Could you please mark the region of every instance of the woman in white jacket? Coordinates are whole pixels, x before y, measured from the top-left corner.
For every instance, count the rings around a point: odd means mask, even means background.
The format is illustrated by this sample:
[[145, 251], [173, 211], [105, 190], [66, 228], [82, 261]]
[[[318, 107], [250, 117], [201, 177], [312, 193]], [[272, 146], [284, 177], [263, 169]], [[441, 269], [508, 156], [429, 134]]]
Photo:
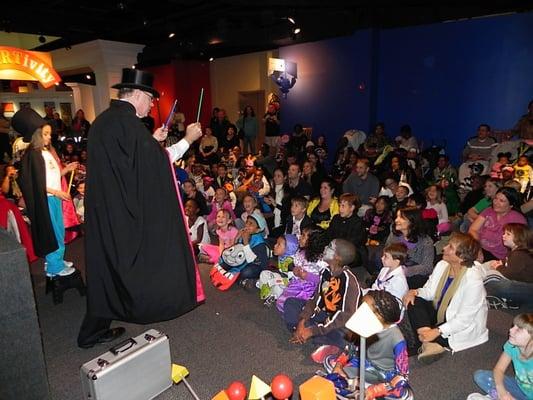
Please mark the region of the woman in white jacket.
[[476, 267], [472, 268], [480, 250], [480, 244], [468, 234], [457, 233], [452, 234], [448, 245], [443, 248], [443, 260], [437, 264], [425, 285], [419, 289], [408, 291], [403, 300], [406, 306], [412, 327], [422, 344], [419, 350], [418, 358], [421, 362], [428, 363], [440, 358], [447, 350], [459, 351], [482, 344], [488, 340], [488, 331], [486, 326], [487, 314], [486, 294], [481, 276]]

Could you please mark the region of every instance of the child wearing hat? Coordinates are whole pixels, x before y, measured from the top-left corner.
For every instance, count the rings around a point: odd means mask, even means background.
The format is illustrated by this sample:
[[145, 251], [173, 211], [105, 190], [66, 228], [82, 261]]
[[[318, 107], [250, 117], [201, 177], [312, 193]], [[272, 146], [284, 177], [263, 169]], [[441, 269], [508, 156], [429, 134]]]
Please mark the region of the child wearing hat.
[[267, 267], [268, 259], [267, 246], [264, 237], [264, 232], [267, 226], [266, 220], [259, 211], [255, 211], [246, 218], [245, 227], [239, 231], [238, 239], [244, 246], [244, 255], [248, 263], [240, 272], [239, 280], [241, 285], [246, 287], [249, 279], [258, 279], [262, 271]]
[[31, 108], [24, 108], [15, 113], [12, 119], [12, 125], [15, 130], [23, 135], [25, 142], [30, 142], [29, 147], [22, 158], [18, 181], [27, 206], [26, 210], [31, 222], [31, 229], [33, 242], [36, 254], [45, 258], [45, 269], [48, 278], [71, 275], [76, 271], [72, 262], [64, 261], [65, 245], [65, 227], [63, 215], [62, 202], [69, 202], [73, 213], [74, 211], [70, 195], [63, 185], [63, 176], [77, 168], [79, 163], [72, 163], [63, 167], [54, 149], [51, 145], [52, 127]]

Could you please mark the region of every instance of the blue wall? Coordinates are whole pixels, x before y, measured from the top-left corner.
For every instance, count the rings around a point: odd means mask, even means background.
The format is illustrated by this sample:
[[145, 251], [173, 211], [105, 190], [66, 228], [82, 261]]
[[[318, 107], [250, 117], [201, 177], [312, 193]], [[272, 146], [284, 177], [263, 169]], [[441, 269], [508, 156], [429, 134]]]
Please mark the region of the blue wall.
[[[512, 126], [525, 111], [527, 104], [533, 97], [533, 13], [512, 15], [381, 31], [372, 45], [372, 31], [366, 30], [349, 37], [281, 48], [279, 57], [298, 62], [299, 79], [282, 106], [283, 129], [288, 132], [296, 121], [314, 127], [314, 134], [328, 133], [330, 146], [334, 146], [341, 133], [350, 128], [359, 128], [367, 131], [376, 120], [385, 122], [389, 136], [396, 136], [402, 124], [409, 123], [413, 128], [414, 134], [426, 145], [446, 143], [448, 152], [456, 163], [466, 139], [474, 134], [479, 123], [488, 123], [496, 129], [504, 129]], [[366, 84], [364, 91], [357, 88], [360, 83]]]
[[[370, 79], [371, 63], [370, 31], [366, 30], [352, 36], [280, 48], [280, 58], [298, 63], [298, 80], [288, 95], [287, 99], [282, 101], [281, 117], [282, 121], [282, 132], [291, 132], [294, 124], [299, 122], [306, 126], [312, 126], [315, 137], [321, 134], [327, 135], [329, 146], [335, 148], [336, 142], [345, 131], [353, 127], [359, 127], [365, 130], [369, 123], [370, 103]], [[362, 82], [366, 86], [362, 91], [357, 88]]]

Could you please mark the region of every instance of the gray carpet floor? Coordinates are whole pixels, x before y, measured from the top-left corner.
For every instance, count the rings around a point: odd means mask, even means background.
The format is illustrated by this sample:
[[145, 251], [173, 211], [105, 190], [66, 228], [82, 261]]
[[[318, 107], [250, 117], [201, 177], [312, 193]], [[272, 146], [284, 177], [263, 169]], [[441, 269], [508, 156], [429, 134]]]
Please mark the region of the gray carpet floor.
[[[226, 292], [220, 292], [214, 289], [208, 279], [209, 266], [201, 264], [200, 268], [207, 296], [206, 302], [193, 311], [173, 321], [144, 326], [114, 322], [113, 326], [126, 326], [128, 336], [135, 336], [150, 328], [155, 328], [169, 335], [172, 361], [187, 367], [191, 373], [188, 380], [201, 399], [210, 399], [219, 391], [235, 380], [241, 380], [248, 388], [253, 373], [267, 383], [279, 372], [290, 376], [296, 386], [309, 379], [320, 366], [312, 362], [309, 356], [313, 349], [312, 344], [293, 345], [288, 342], [290, 336], [284, 327], [276, 309], [263, 307], [257, 292], [235, 287]], [[100, 345], [88, 350], [79, 349], [76, 345], [77, 333], [85, 311], [85, 299], [72, 290], [66, 292], [63, 304], [53, 305], [51, 296], [45, 296], [43, 267], [40, 261], [31, 265], [42, 333], [50, 387], [54, 400], [75, 400], [83, 398], [80, 384], [79, 369], [82, 364], [107, 351], [110, 345]], [[456, 354], [450, 354], [430, 366], [424, 366], [418, 363], [415, 357], [410, 358], [410, 379], [416, 399], [465, 399], [469, 393], [477, 391], [472, 379], [473, 372], [477, 369], [490, 369], [496, 362], [512, 322], [513, 314], [490, 310], [489, 318], [490, 339], [488, 343]], [[67, 247], [66, 259], [71, 260], [83, 271], [83, 240], [77, 240]], [[192, 399], [185, 386], [180, 382], [156, 398], [161, 400]]]

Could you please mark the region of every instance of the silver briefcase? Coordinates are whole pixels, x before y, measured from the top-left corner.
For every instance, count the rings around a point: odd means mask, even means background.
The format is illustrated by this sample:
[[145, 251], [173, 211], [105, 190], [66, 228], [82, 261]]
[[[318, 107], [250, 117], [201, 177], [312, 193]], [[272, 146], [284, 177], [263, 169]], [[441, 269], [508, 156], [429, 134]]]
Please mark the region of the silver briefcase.
[[171, 374], [171, 360], [168, 336], [154, 329], [150, 329], [137, 337], [128, 339], [118, 344], [105, 353], [81, 366], [80, 372], [84, 399], [97, 400], [117, 400], [121, 399], [134, 400], [145, 400], [154, 398], [172, 385]]

